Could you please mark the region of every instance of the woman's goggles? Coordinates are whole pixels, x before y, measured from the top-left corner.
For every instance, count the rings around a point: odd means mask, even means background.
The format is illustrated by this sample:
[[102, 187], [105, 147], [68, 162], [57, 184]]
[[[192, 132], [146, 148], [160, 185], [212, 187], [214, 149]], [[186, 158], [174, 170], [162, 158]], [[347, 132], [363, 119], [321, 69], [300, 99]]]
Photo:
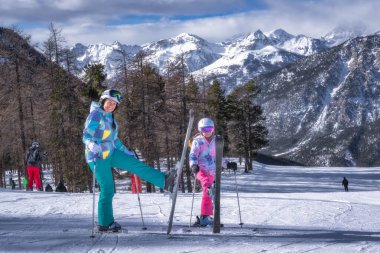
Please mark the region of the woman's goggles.
[[122, 96], [121, 92], [120, 92], [116, 90], [110, 90], [109, 95], [112, 97], [117, 98], [117, 99], [119, 102], [119, 104], [122, 100]]

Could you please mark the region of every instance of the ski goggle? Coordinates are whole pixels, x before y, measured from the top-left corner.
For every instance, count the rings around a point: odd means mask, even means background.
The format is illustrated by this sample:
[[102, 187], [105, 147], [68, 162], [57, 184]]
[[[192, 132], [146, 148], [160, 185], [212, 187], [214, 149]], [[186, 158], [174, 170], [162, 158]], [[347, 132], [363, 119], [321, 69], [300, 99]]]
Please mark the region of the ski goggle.
[[109, 93], [110, 96], [116, 98], [120, 104], [121, 100], [122, 102], [122, 96], [121, 92], [120, 92], [116, 90], [110, 90]]
[[209, 133], [214, 131], [214, 127], [208, 126], [206, 127], [202, 127], [201, 130], [203, 133]]

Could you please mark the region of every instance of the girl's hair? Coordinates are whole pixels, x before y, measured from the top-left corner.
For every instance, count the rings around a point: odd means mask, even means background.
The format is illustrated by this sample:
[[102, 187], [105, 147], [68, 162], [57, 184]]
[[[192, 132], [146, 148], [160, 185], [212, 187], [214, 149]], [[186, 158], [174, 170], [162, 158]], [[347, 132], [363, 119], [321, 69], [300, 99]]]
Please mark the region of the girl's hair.
[[[117, 104], [113, 112], [112, 113], [112, 128], [115, 129], [116, 129], [116, 125], [114, 117], [114, 113], [117, 109], [118, 108], [118, 104]], [[104, 106], [106, 99], [104, 99], [101, 103], [101, 107], [104, 111]]]

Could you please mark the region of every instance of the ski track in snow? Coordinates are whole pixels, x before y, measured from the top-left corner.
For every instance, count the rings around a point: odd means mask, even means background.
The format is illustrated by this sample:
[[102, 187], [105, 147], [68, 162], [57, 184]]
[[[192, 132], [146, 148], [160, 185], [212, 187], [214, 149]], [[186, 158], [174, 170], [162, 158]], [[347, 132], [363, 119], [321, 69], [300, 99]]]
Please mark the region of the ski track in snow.
[[[235, 189], [235, 178], [226, 172], [222, 175], [221, 218], [225, 226], [219, 234], [212, 234], [212, 228], [190, 228], [191, 232], [185, 232], [189, 227], [192, 193], [179, 192], [171, 236], [166, 235], [167, 224], [171, 203], [168, 196], [161, 193], [140, 194], [143, 216], [147, 230], [142, 230], [142, 223], [137, 196], [126, 192], [116, 193], [114, 200], [114, 214], [116, 219], [129, 233], [107, 234], [96, 234], [95, 238], [90, 238], [92, 218], [92, 194], [32, 192], [0, 190], [0, 252], [150, 252], [224, 252], [228, 253], [257, 252], [316, 252], [358, 252], [369, 253], [380, 252], [380, 202], [379, 182], [380, 168], [359, 168], [355, 171], [351, 168], [319, 168], [281, 167], [256, 164], [254, 173], [244, 174], [241, 166], [237, 176], [243, 229], [238, 225], [240, 221]], [[343, 192], [340, 182], [342, 174], [347, 174], [350, 182], [350, 193]], [[193, 222], [200, 209], [201, 193], [196, 193], [194, 201]]]

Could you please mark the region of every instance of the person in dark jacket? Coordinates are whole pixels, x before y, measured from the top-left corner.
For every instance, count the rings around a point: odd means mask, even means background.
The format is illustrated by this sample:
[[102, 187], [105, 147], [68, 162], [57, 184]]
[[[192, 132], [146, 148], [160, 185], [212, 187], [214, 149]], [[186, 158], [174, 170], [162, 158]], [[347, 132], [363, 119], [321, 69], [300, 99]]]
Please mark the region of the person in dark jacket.
[[58, 185], [57, 186], [55, 191], [58, 192], [67, 192], [67, 189], [64, 184], [63, 181], [60, 181]]
[[46, 156], [46, 152], [41, 152], [39, 143], [37, 141], [33, 141], [31, 146], [28, 150], [26, 154], [26, 161], [28, 180], [27, 190], [32, 191], [34, 182], [35, 182], [36, 186], [37, 191], [43, 191], [41, 179], [40, 174], [40, 163], [44, 160]]
[[346, 192], [348, 192], [348, 185], [349, 183], [347, 179], [345, 178], [347, 177], [343, 177], [342, 184], [343, 185]]
[[53, 190], [50, 184], [47, 184], [45, 188], [45, 191], [48, 192], [53, 192]]
[[13, 179], [12, 178], [11, 176], [9, 179], [9, 183], [12, 189], [15, 189], [16, 185]]

